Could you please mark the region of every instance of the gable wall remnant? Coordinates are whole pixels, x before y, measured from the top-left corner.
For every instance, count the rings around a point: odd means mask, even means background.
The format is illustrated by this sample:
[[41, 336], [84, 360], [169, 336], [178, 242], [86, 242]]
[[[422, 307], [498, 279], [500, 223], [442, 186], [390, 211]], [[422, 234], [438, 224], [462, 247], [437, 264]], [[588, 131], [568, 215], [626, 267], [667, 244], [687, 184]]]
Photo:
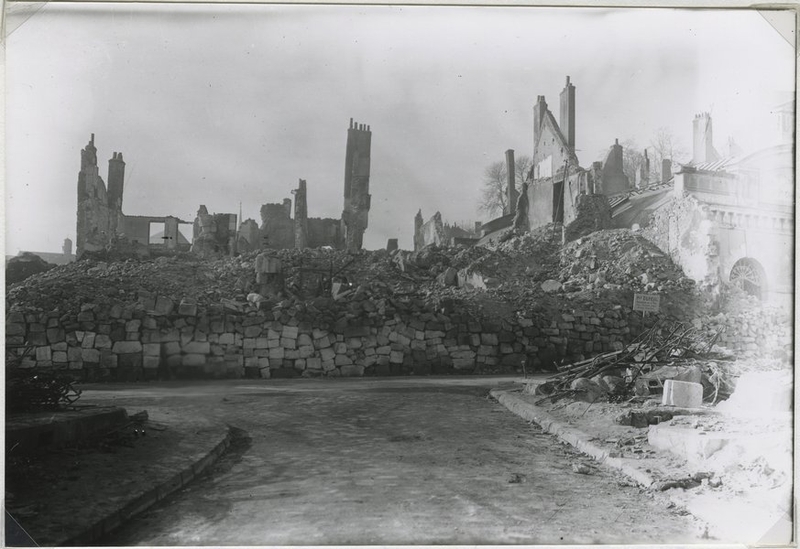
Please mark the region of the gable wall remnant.
[[615, 139], [615, 144], [611, 146], [603, 166], [600, 184], [595, 186], [595, 192], [599, 194], [612, 195], [627, 192], [632, 189], [629, 179], [625, 173], [623, 168], [623, 147], [619, 144], [618, 139]]
[[109, 175], [114, 184], [111, 188], [113, 192], [109, 195], [104, 182], [100, 176], [97, 164], [97, 150], [94, 143], [94, 134], [91, 134], [90, 141], [81, 152], [81, 166], [78, 177], [77, 200], [76, 255], [79, 259], [87, 251], [102, 251], [110, 244], [116, 235], [118, 222], [121, 215], [122, 185], [124, 174], [124, 162], [121, 154], [114, 152], [109, 165]]

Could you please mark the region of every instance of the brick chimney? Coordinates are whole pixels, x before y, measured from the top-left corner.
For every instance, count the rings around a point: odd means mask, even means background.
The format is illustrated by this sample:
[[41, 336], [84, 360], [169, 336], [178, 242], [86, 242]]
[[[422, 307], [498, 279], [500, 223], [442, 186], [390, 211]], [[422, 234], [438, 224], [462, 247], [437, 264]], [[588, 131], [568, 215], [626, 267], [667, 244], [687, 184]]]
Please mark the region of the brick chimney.
[[515, 184], [515, 169], [514, 150], [510, 149], [505, 152], [506, 157], [507, 171], [507, 202], [508, 200], [507, 211], [503, 214], [514, 214], [515, 212], [518, 195]]
[[663, 159], [661, 169], [661, 183], [665, 184], [671, 179], [672, 175], [672, 163], [670, 159]]
[[570, 83], [570, 77], [567, 75], [565, 87], [560, 94], [560, 113], [559, 126], [570, 148], [574, 153], [575, 145], [575, 86]]
[[719, 159], [719, 155], [714, 148], [713, 143], [712, 120], [708, 112], [703, 112], [695, 116], [693, 123], [693, 153], [692, 164], [698, 164], [706, 162], [712, 162]]
[[[541, 129], [540, 127], [548, 108], [544, 95], [537, 96], [537, 101], [534, 107], [534, 122], [533, 137], [534, 149], [536, 146]], [[535, 156], [535, 149], [534, 153]]]

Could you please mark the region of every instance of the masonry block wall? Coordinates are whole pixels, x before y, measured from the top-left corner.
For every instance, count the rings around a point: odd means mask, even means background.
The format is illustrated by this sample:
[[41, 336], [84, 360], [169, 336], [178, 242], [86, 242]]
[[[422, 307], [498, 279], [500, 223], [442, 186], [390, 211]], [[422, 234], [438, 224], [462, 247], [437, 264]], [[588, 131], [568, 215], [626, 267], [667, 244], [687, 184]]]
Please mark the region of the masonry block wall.
[[686, 275], [698, 282], [702, 287], [714, 293], [720, 290], [718, 251], [716, 244], [716, 231], [709, 219], [707, 210], [693, 197], [681, 193], [666, 206], [653, 213], [649, 225], [643, 230], [642, 235], [668, 254], [673, 261], [682, 268]]
[[[70, 314], [12, 310], [6, 316], [6, 343], [13, 352], [22, 353], [21, 345], [30, 346], [30, 352], [21, 361], [21, 368], [65, 369], [80, 379], [139, 380], [143, 379], [314, 376], [343, 376], [515, 372], [529, 356], [534, 367], [562, 360], [573, 360], [620, 348], [658, 320], [660, 315], [643, 316], [623, 305], [603, 306], [593, 303], [567, 304], [560, 314], [530, 313], [504, 319], [486, 319], [464, 314], [435, 312], [417, 301], [402, 303], [386, 299], [365, 299], [342, 303], [324, 297], [307, 302], [286, 302], [265, 312], [231, 303], [200, 307], [187, 298], [178, 304], [169, 298], [141, 292], [137, 304], [83, 305], [79, 311]], [[791, 343], [791, 325], [776, 313], [755, 311], [742, 323], [740, 316], [704, 318], [702, 325], [711, 333], [721, 326], [726, 329], [722, 340], [738, 352], [759, 352]]]

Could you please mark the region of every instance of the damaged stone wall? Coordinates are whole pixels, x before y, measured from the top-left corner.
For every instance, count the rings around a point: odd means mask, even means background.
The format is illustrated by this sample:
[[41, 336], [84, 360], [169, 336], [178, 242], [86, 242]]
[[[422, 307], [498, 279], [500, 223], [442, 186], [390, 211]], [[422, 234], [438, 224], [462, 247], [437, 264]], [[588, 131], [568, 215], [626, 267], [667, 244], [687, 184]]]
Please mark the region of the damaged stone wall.
[[260, 247], [272, 249], [288, 249], [294, 247], [295, 230], [293, 221], [291, 217], [291, 199], [284, 199], [283, 203], [272, 203], [263, 205], [260, 211], [262, 223], [261, 228], [261, 233], [262, 241]]
[[[628, 306], [585, 304], [554, 316], [533, 313], [501, 320], [480, 319], [466, 314], [436, 312], [410, 303], [406, 308], [382, 299], [339, 304], [323, 297], [304, 310], [289, 306], [260, 311], [229, 303], [200, 308], [190, 300], [177, 301], [140, 291], [139, 304], [102, 306], [86, 303], [77, 314], [10, 311], [6, 318], [6, 343], [10, 345], [29, 344], [35, 350], [20, 363], [23, 368], [61, 368], [82, 379], [132, 381], [145, 379], [387, 375], [516, 372], [527, 358], [530, 369], [619, 349], [659, 319], [657, 314], [645, 317]], [[709, 335], [724, 327], [720, 343], [744, 355], [791, 349], [791, 325], [779, 312], [757, 309], [742, 315], [699, 317], [696, 321]]]
[[121, 209], [124, 172], [124, 162], [121, 153], [114, 152], [109, 164], [109, 193], [101, 176], [97, 165], [97, 150], [94, 143], [94, 134], [91, 134], [90, 141], [81, 152], [81, 166], [78, 177], [77, 196], [77, 209], [76, 256], [80, 259], [84, 252], [95, 252], [102, 251], [115, 239], [119, 219], [122, 215]]
[[[427, 245], [446, 245], [448, 240], [444, 230], [444, 225], [442, 220], [441, 213], [437, 211], [432, 217], [431, 219], [423, 224], [420, 231], [421, 237], [420, 239], [423, 247]], [[418, 240], [415, 237], [415, 242]]]
[[333, 218], [309, 218], [307, 221], [308, 235], [307, 246], [313, 248], [328, 246], [332, 248], [338, 249], [342, 248], [341, 220]]
[[300, 249], [308, 247], [308, 219], [307, 196], [307, 182], [300, 178], [298, 187], [294, 192], [295, 196], [294, 213], [294, 247]]
[[342, 214], [342, 234], [344, 242], [344, 248], [349, 251], [356, 251], [362, 249], [363, 235], [368, 226], [368, 215], [371, 204], [371, 197], [369, 189], [371, 143], [371, 133], [369, 125], [354, 123], [351, 118], [347, 136], [344, 185], [344, 208]]
[[718, 250], [714, 226], [708, 217], [708, 210], [692, 196], [683, 195], [673, 199], [670, 203], [654, 212], [649, 225], [642, 231], [642, 235], [668, 254], [675, 263], [681, 266], [686, 275], [699, 283], [700, 287], [717, 294], [720, 289]]
[[[433, 245], [440, 246], [473, 245], [481, 238], [481, 223], [472, 224], [471, 230], [467, 230], [457, 225], [443, 222], [441, 213], [437, 211], [428, 221], [423, 223], [421, 209], [415, 217], [414, 250], [420, 250], [426, 246]], [[504, 218], [512, 216], [512, 214], [507, 214]]]
[[563, 170], [558, 171], [554, 176], [540, 179], [530, 182], [527, 187], [527, 195], [528, 227], [532, 230], [554, 222], [558, 222], [566, 224], [572, 223], [581, 213], [588, 210], [578, 210], [578, 202], [581, 197], [590, 194], [594, 187], [593, 174], [594, 173], [579, 168], [571, 170], [565, 178]]
[[240, 253], [246, 253], [260, 249], [261, 249], [262, 237], [258, 224], [254, 219], [247, 219], [240, 224], [237, 237], [237, 251]]
[[617, 305], [602, 311], [586, 310], [566, 312], [557, 318], [542, 314], [502, 320], [486, 320], [456, 313], [445, 314], [416, 304], [399, 305], [383, 299], [338, 304], [332, 299], [320, 298], [304, 310], [289, 306], [260, 311], [228, 303], [213, 307], [199, 307], [188, 299], [178, 303], [166, 297], [140, 292], [137, 306], [83, 304], [79, 313], [67, 314], [9, 312], [7, 319], [7, 344], [32, 344], [34, 353], [22, 361], [22, 368], [62, 368], [81, 378], [126, 381], [161, 378], [335, 376], [515, 372], [529, 356], [529, 366], [549, 365], [553, 361], [621, 348], [641, 324], [638, 318], [626, 319], [630, 312]]
[[236, 214], [219, 213], [209, 214], [205, 205], [201, 205], [197, 213], [193, 228], [193, 238], [191, 252], [201, 257], [214, 258], [233, 255], [236, 251], [237, 233], [237, 218]]
[[792, 272], [793, 231], [791, 224], [778, 222], [786, 215], [780, 212], [773, 214], [746, 210], [701, 202], [691, 194], [679, 193], [682, 186], [677, 186], [675, 190], [676, 197], [653, 213], [649, 226], [644, 229], [642, 234], [666, 253], [692, 278], [713, 295], [718, 295], [724, 284], [731, 283], [731, 276], [737, 264], [742, 261], [758, 266], [763, 299], [779, 304], [785, 303], [793, 290]]
[[630, 180], [624, 172], [623, 153], [623, 148], [619, 143], [617, 139], [611, 147], [603, 164], [601, 181], [595, 183], [595, 192], [599, 194], [611, 195], [628, 192], [631, 188]]
[[564, 237], [566, 242], [572, 241], [598, 230], [610, 228], [612, 224], [611, 217], [611, 210], [608, 199], [605, 195], [600, 195], [580, 194], [575, 198], [574, 214], [569, 217], [574, 218], [564, 228]]

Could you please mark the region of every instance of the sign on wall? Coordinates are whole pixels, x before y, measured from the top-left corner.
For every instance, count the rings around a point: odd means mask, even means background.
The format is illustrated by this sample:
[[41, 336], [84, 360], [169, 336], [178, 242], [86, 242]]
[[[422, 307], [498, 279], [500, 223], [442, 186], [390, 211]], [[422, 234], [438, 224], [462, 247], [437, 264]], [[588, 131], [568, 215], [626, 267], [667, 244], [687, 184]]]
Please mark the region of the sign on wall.
[[633, 303], [633, 311], [652, 312], [658, 312], [660, 305], [660, 296], [658, 295], [635, 293]]

